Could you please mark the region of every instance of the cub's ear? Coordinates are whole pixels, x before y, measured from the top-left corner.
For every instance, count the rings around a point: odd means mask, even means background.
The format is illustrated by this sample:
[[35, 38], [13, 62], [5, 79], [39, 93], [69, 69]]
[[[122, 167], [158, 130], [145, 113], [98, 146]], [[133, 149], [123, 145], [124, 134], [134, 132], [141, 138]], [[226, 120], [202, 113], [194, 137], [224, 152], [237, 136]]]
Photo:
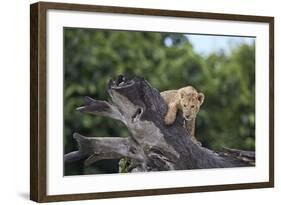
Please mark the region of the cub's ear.
[[197, 97], [197, 98], [200, 103], [200, 105], [202, 105], [204, 101], [205, 96], [204, 95], [203, 93], [199, 93]]
[[183, 89], [180, 89], [179, 92], [180, 98], [184, 98], [185, 93]]

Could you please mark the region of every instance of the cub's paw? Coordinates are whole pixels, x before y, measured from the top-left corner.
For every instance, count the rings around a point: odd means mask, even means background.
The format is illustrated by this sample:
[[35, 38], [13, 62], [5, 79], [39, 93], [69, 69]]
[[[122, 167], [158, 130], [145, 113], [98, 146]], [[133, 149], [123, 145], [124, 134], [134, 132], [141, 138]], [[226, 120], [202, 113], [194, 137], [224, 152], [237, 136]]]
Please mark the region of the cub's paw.
[[166, 125], [170, 125], [174, 123], [174, 119], [170, 118], [172, 117], [166, 116], [164, 120], [164, 122]]

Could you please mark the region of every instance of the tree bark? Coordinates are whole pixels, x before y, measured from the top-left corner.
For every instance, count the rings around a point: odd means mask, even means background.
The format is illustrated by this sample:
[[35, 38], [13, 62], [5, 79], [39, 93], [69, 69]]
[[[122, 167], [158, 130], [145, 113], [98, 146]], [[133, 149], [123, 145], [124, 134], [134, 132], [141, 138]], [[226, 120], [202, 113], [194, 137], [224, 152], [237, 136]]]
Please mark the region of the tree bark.
[[129, 163], [129, 168], [130, 172], [145, 171], [180, 170], [195, 169], [216, 168], [250, 166], [254, 165], [255, 156], [254, 152], [250, 152], [230, 149], [226, 149], [227, 152], [217, 153], [201, 146], [195, 143], [191, 140], [191, 134], [186, 131], [183, 125], [184, 120], [180, 114], [178, 114], [175, 122], [171, 125], [165, 125], [164, 118], [167, 111], [167, 106], [160, 95], [159, 91], [152, 87], [147, 81], [142, 78], [137, 78], [129, 79], [123, 76], [119, 76], [115, 81], [111, 80], [109, 81], [107, 90], [111, 98], [111, 102], [95, 100], [89, 97], [84, 98], [84, 106], [77, 108], [78, 111], [96, 115], [100, 115], [118, 120], [124, 123], [132, 134], [126, 138], [114, 137], [85, 137], [75, 132], [74, 137], [77, 141], [79, 145], [79, 150], [74, 152], [69, 153], [64, 156], [65, 162], [71, 162], [77, 160], [85, 160], [85, 165], [91, 164], [103, 159], [116, 159], [127, 158]]

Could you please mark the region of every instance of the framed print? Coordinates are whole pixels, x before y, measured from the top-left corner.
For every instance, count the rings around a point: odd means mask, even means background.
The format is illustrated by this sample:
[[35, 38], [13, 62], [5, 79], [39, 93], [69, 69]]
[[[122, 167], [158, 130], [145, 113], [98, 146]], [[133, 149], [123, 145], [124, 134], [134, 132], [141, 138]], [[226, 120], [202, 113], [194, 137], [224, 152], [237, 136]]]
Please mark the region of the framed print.
[[31, 129], [30, 148], [30, 199], [39, 202], [44, 202], [168, 194], [274, 187], [274, 181], [274, 37], [274, 17], [179, 11], [40, 2], [31, 5], [30, 22], [31, 101], [30, 106]]

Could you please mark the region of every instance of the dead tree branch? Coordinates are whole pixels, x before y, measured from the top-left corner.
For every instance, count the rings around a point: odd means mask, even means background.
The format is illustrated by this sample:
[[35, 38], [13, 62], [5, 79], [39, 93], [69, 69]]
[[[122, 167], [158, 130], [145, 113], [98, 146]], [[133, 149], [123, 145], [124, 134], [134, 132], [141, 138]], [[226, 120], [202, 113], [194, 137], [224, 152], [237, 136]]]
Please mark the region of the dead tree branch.
[[[126, 138], [112, 137], [94, 137], [88, 138], [76, 133], [73, 135], [79, 145], [79, 150], [65, 155], [65, 161], [68, 162], [87, 158], [84, 164], [88, 165], [103, 159], [119, 159], [125, 157], [130, 160], [131, 171], [146, 171], [179, 170], [230, 167], [250, 166], [254, 164], [246, 160], [242, 156], [236, 157], [233, 155], [234, 150], [229, 149], [228, 153], [232, 152], [232, 154], [221, 154], [200, 146], [192, 142], [190, 135], [183, 127], [183, 119], [179, 114], [173, 125], [166, 126], [163, 120], [167, 110], [167, 106], [157, 90], [152, 87], [148, 82], [141, 78], [128, 79], [124, 76], [120, 76], [115, 81], [111, 80], [108, 84], [108, 92], [111, 98], [112, 102], [95, 100], [89, 97], [84, 97], [84, 106], [77, 108], [78, 111], [108, 117], [123, 122], [130, 131], [132, 135]], [[250, 153], [245, 151], [244, 153]]]

